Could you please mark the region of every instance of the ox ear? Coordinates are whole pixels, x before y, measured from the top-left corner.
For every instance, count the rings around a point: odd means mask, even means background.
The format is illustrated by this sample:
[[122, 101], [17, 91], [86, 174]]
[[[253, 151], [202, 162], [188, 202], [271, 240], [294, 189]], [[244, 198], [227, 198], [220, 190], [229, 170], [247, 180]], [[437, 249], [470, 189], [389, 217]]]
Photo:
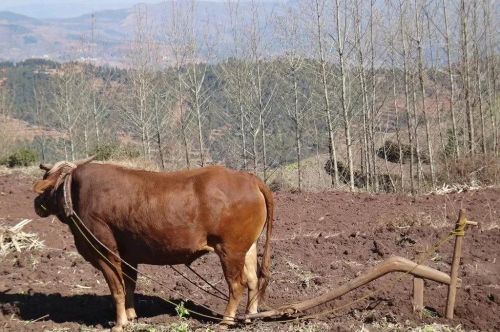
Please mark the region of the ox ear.
[[47, 179], [43, 180], [40, 180], [35, 182], [33, 186], [33, 191], [36, 193], [40, 194], [44, 192], [46, 190], [50, 188], [53, 188], [55, 184], [55, 180], [53, 179]]

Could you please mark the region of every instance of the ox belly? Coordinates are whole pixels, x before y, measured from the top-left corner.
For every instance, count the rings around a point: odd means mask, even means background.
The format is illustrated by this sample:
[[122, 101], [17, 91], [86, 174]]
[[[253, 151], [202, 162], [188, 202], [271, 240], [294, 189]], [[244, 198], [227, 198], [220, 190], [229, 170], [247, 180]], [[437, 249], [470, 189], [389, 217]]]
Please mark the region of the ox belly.
[[114, 232], [120, 256], [128, 262], [139, 264], [166, 265], [189, 264], [206, 253], [213, 251], [213, 247], [208, 244], [208, 237], [206, 232], [200, 230], [195, 227], [187, 227], [170, 229], [166, 227], [159, 230], [144, 232], [136, 232], [129, 230], [119, 230]]

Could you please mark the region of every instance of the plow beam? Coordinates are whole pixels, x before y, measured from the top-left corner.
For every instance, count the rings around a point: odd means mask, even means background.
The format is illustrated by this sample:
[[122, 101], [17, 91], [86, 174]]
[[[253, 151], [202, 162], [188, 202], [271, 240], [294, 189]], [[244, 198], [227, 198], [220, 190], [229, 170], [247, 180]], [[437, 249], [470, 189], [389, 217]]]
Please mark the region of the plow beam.
[[420, 265], [408, 259], [398, 256], [394, 256], [384, 261], [377, 265], [369, 271], [337, 288], [329, 292], [317, 297], [300, 302], [283, 306], [278, 308], [254, 314], [246, 315], [245, 319], [267, 318], [279, 316], [287, 316], [310, 309], [333, 300], [345, 294], [370, 282], [392, 272], [402, 272], [410, 274], [418, 278], [432, 280], [443, 284], [450, 285], [452, 279], [447, 274], [430, 267], [424, 265]]

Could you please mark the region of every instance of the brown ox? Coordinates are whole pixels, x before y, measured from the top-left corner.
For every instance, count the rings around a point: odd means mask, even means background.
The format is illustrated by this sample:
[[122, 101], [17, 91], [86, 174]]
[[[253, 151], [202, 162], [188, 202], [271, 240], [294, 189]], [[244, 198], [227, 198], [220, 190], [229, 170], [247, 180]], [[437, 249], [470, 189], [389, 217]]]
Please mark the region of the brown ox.
[[[76, 163], [60, 162], [52, 167], [40, 165], [46, 172], [43, 179], [34, 183], [34, 191], [40, 194], [35, 199], [35, 211], [41, 217], [55, 215], [68, 226], [73, 234], [78, 252], [95, 267], [101, 270], [109, 286], [116, 309], [116, 324], [113, 330], [121, 330], [128, 320], [136, 318], [133, 297], [137, 276], [137, 272], [121, 262], [119, 257], [134, 267], [141, 263], [160, 265], [189, 264], [204, 254], [213, 251], [219, 256], [229, 291], [229, 299], [224, 315], [223, 323], [233, 324], [238, 305], [242, 298], [244, 286], [248, 287], [247, 313], [257, 313], [258, 297], [263, 294], [268, 281], [270, 258], [270, 237], [272, 228], [273, 202], [272, 194], [266, 185], [254, 175], [218, 167], [208, 167], [194, 170], [164, 173], [128, 169], [114, 165], [93, 163], [86, 161]], [[115, 254], [109, 252], [90, 236], [95, 248], [84, 237], [71, 218], [73, 210], [93, 235]], [[256, 243], [266, 223], [267, 228], [260, 278], [257, 278], [257, 254]], [[104, 256], [97, 254], [96, 247]], [[66, 177], [72, 180], [67, 184]], [[72, 205], [68, 211], [68, 204]]]

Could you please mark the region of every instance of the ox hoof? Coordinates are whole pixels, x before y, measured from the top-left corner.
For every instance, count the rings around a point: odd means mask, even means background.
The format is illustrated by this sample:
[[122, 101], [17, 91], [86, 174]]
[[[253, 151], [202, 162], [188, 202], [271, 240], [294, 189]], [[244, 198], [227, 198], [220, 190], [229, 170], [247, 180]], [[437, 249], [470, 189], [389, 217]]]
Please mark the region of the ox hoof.
[[[245, 324], [250, 324], [252, 321], [252, 319], [250, 318], [245, 318], [244, 321]], [[256, 311], [254, 312], [247, 312], [245, 316], [256, 314], [259, 312]]]
[[133, 308], [128, 308], [130, 309], [126, 309], [126, 315], [128, 320], [131, 321], [135, 321], [137, 319], [137, 315], [135, 309]]
[[226, 318], [220, 323], [219, 327], [224, 330], [228, 328], [228, 327], [235, 326], [236, 324], [235, 320], [232, 318]]
[[111, 332], [123, 332], [124, 330], [124, 326], [128, 325], [130, 323], [126, 320], [125, 320], [120, 324], [117, 323], [117, 324], [111, 328]]

